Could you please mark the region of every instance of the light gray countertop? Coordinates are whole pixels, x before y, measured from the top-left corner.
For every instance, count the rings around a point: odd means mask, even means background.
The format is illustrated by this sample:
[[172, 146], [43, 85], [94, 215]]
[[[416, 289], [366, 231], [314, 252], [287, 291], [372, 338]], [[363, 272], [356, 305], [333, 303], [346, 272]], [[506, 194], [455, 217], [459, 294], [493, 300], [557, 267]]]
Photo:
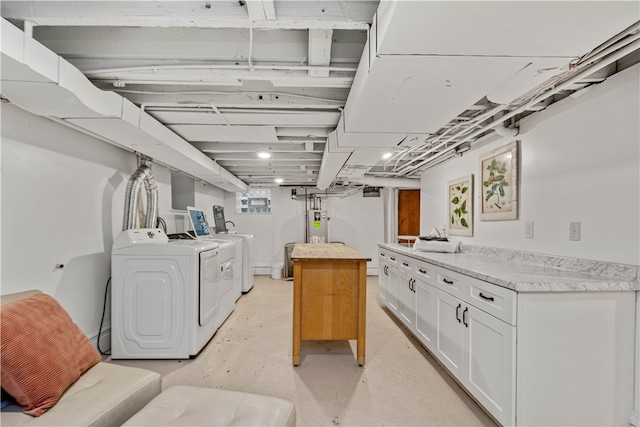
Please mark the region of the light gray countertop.
[[[444, 253], [417, 251], [405, 245], [380, 243], [379, 246], [410, 257], [519, 292], [556, 292], [579, 291], [640, 291], [637, 274], [638, 267], [592, 261], [532, 254], [528, 257], [525, 252], [485, 249], [478, 251], [472, 247], [468, 248], [463, 247], [463, 253]], [[565, 266], [570, 268], [561, 268], [557, 265]], [[544, 262], [552, 265], [546, 265], [539, 262]]]

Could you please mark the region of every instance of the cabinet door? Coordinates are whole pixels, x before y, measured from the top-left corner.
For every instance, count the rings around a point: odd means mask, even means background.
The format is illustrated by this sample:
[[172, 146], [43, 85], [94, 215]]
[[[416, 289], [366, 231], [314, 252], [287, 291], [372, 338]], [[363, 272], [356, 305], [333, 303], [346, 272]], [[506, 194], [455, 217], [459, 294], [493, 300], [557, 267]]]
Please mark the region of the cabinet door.
[[388, 275], [388, 283], [387, 304], [388, 308], [392, 310], [396, 314], [398, 313], [399, 299], [399, 275], [398, 268], [393, 265], [389, 264], [387, 269]]
[[503, 425], [515, 425], [515, 419], [515, 327], [508, 324], [474, 307], [463, 304], [464, 308], [462, 315], [465, 334], [465, 363], [464, 376], [461, 381], [474, 397]]
[[388, 269], [388, 264], [381, 261], [379, 263], [379, 270], [378, 291], [378, 295], [381, 302], [385, 305], [387, 304], [388, 282], [389, 282]]
[[416, 335], [423, 345], [434, 352], [436, 328], [436, 302], [435, 287], [426, 283], [422, 280], [417, 279], [414, 286], [416, 298], [416, 320], [415, 329]]
[[435, 293], [436, 313], [436, 324], [435, 347], [434, 352], [436, 356], [449, 370], [456, 378], [462, 378], [464, 366], [464, 337], [465, 329], [462, 324], [462, 313], [464, 308], [461, 300], [450, 295], [438, 289], [434, 289]]
[[399, 317], [408, 328], [413, 331], [414, 329], [416, 313], [416, 300], [414, 290], [414, 283], [415, 279], [408, 273], [403, 272], [399, 274]]

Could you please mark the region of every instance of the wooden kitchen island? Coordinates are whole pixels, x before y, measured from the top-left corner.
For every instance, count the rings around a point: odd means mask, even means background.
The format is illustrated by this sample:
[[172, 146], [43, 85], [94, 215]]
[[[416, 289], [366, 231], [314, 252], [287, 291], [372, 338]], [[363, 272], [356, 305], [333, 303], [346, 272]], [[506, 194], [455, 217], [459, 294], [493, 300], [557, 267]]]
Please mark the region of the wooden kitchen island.
[[366, 262], [372, 260], [341, 243], [329, 243], [325, 244], [296, 244], [291, 256], [294, 266], [293, 329], [292, 362], [296, 366], [300, 364], [300, 340], [357, 340], [357, 362], [361, 367], [365, 362], [366, 306]]

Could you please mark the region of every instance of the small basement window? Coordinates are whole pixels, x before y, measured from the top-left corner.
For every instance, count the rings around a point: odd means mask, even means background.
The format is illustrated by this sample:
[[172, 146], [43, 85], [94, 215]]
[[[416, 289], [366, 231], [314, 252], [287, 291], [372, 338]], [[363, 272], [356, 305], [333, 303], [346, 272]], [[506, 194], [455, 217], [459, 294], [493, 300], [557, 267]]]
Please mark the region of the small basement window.
[[271, 190], [269, 189], [257, 188], [259, 189], [251, 189], [246, 192], [240, 192], [236, 193], [236, 213], [241, 214], [271, 214]]

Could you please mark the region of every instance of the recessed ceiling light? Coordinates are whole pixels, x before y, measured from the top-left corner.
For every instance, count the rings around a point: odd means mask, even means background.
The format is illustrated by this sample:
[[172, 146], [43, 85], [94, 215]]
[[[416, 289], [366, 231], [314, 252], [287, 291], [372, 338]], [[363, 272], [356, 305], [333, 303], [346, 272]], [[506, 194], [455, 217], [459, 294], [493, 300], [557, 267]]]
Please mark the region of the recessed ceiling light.
[[284, 181], [283, 178], [276, 178], [273, 180], [277, 183], [282, 183]]
[[262, 152], [258, 152], [257, 154], [260, 158], [267, 159], [271, 157], [271, 153], [264, 151], [260, 151]]
[[388, 153], [384, 153], [382, 157], [383, 159], [387, 159], [391, 157], [392, 155], [392, 153], [390, 152], [386, 152]]

